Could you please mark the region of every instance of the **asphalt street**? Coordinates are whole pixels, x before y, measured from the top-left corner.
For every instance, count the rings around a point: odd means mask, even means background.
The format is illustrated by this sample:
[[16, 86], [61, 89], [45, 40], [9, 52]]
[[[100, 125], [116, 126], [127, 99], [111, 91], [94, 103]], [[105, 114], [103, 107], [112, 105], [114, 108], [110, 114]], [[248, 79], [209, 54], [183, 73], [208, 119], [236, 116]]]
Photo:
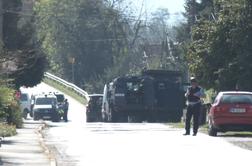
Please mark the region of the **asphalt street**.
[[[203, 166], [222, 165], [235, 166], [239, 165], [246, 166], [252, 166], [251, 158], [252, 152], [234, 145], [228, 142], [222, 137], [211, 137], [200, 132], [196, 137], [192, 136], [183, 136], [184, 129], [176, 129], [166, 124], [150, 123], [85, 123], [85, 106], [68, 97], [70, 105], [69, 110], [69, 123], [62, 122], [54, 123], [49, 121], [45, 122], [50, 126], [44, 131], [45, 143], [54, 154], [58, 165], [63, 166], [81, 166], [85, 165], [92, 166], [99, 166], [103, 165], [108, 166], [129, 166], [142, 165], [149, 166], [153, 165], [158, 166], [165, 166], [170, 165], [179, 166], [184, 165]], [[45, 90], [52, 90], [44, 84], [40, 84], [34, 91]]]
[[190, 136], [182, 136], [182, 131], [160, 124], [110, 124], [94, 123], [92, 124], [84, 124], [80, 126], [77, 126], [69, 124], [58, 124], [48, 130], [46, 136], [46, 144], [55, 150], [59, 165], [87, 165], [91, 166], [106, 165], [112, 166], [117, 165], [171, 165], [182, 165], [186, 164], [193, 165], [212, 165], [213, 163], [217, 163], [221, 165], [227, 165], [231, 166], [236, 165], [251, 165], [251, 151], [242, 149], [227, 142], [223, 139], [210, 137], [204, 134], [200, 134], [196, 137]]

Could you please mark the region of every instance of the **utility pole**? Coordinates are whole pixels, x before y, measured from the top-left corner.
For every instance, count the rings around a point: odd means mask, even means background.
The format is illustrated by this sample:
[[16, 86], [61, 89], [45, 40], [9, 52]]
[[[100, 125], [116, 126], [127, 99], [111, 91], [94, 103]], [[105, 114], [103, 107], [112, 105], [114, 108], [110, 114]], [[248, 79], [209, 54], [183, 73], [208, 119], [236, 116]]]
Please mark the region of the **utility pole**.
[[68, 60], [71, 65], [72, 70], [71, 68], [72, 72], [71, 76], [72, 74], [72, 82], [74, 85], [75, 79], [75, 71], [74, 70], [75, 66], [74, 68], [75, 62], [75, 58], [71, 56], [71, 58], [70, 56]]

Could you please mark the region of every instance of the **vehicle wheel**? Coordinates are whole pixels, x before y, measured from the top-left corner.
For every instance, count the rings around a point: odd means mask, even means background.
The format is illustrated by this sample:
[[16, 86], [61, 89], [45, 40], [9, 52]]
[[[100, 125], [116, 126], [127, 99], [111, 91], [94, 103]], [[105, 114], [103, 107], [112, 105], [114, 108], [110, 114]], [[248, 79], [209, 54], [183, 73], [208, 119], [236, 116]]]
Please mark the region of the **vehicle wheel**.
[[33, 118], [33, 111], [31, 111], [29, 113], [31, 118], [32, 116]]
[[117, 115], [117, 122], [123, 123], [127, 123], [128, 121], [128, 115], [124, 113], [119, 113], [115, 114]]
[[120, 121], [119, 117], [120, 119], [119, 113], [112, 110], [111, 115], [111, 122], [116, 123]]
[[150, 111], [149, 112], [147, 119], [148, 122], [153, 123], [158, 122], [158, 116], [156, 112], [152, 110]]
[[112, 110], [110, 117], [110, 122], [117, 122], [117, 120], [116, 113], [113, 111]]
[[212, 123], [212, 120], [209, 119], [209, 125], [208, 132], [209, 136], [215, 136], [213, 137], [217, 136], [217, 131], [214, 127]]
[[24, 109], [23, 112], [23, 118], [26, 119], [27, 119], [28, 114], [28, 110], [26, 109]]
[[87, 117], [86, 118], [86, 122], [93, 122], [93, 120], [91, 118]]
[[39, 120], [39, 119], [38, 115], [34, 113], [33, 116], [33, 120], [35, 121]]
[[111, 107], [110, 112], [108, 116], [108, 118], [109, 122], [113, 122], [113, 123], [118, 121], [117, 113], [116, 113]]
[[179, 109], [178, 109], [176, 114], [173, 120], [173, 122], [177, 122], [175, 123], [181, 122], [181, 121], [183, 114], [183, 108]]
[[137, 114], [128, 116], [128, 122], [136, 123], [140, 123], [144, 121], [144, 115], [140, 113]]
[[102, 112], [102, 122], [108, 122], [108, 116], [107, 118], [106, 113]]
[[52, 122], [59, 122], [61, 117], [60, 116], [58, 113], [54, 113], [56, 114], [53, 114], [52, 118]]

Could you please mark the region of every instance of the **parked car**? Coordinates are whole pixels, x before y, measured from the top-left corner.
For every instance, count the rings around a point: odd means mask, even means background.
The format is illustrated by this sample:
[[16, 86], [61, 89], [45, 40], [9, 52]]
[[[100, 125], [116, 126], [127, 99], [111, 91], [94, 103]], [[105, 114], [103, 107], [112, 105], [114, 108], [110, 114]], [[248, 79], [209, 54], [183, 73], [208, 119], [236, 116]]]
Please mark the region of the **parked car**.
[[56, 122], [60, 121], [61, 117], [58, 111], [57, 99], [55, 95], [51, 94], [42, 94], [40, 95], [36, 95], [34, 98], [33, 114], [33, 118], [34, 120], [45, 119], [51, 119], [51, 120]]
[[93, 94], [89, 95], [90, 100], [89, 101], [86, 108], [86, 122], [97, 122], [102, 121], [102, 117], [101, 113], [102, 107], [103, 94]]
[[209, 124], [209, 128], [208, 132], [210, 136], [217, 136], [217, 132], [238, 131], [252, 131], [252, 92], [234, 91], [227, 91], [225, 92], [221, 92], [216, 96], [215, 100], [210, 109], [209, 114], [208, 122]]
[[21, 93], [20, 96], [20, 105], [22, 112], [23, 118], [25, 118], [26, 120], [28, 113], [30, 113], [30, 109], [31, 103], [30, 97], [28, 93]]

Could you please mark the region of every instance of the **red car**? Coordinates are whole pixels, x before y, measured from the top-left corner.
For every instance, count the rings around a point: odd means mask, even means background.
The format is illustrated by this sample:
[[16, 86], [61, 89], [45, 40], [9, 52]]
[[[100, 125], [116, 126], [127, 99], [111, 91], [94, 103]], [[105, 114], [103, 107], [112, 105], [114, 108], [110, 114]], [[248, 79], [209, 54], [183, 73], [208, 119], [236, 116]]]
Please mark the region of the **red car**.
[[238, 91], [228, 91], [224, 92], [220, 92], [215, 99], [214, 103], [213, 103], [208, 116], [209, 116], [209, 125], [208, 134], [211, 136], [217, 136], [217, 132], [236, 131], [252, 131], [252, 92]]

